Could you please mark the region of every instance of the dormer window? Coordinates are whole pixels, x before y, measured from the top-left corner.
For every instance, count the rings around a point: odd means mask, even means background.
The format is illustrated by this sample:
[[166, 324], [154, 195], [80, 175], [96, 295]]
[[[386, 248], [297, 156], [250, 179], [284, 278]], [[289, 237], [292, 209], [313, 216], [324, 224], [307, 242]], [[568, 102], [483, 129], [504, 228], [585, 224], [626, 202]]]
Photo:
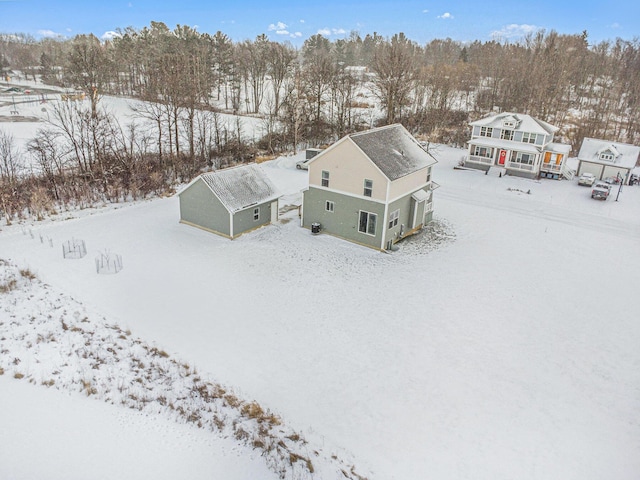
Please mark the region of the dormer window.
[[602, 160], [607, 161], [612, 161], [614, 160], [614, 156], [610, 151], [606, 151], [601, 153], [599, 158]]
[[517, 128], [520, 123], [520, 120], [516, 117], [512, 116], [508, 116], [502, 120], [502, 124], [503, 128], [512, 129], [513, 129]]

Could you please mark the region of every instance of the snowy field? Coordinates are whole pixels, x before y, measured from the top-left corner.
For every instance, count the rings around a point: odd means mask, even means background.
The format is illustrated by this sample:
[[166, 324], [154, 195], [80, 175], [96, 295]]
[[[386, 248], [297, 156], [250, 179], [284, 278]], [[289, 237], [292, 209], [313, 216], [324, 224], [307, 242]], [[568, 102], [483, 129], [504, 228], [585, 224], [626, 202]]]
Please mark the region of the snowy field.
[[[435, 222], [428, 230], [401, 243], [399, 252], [384, 254], [325, 235], [313, 236], [299, 225], [296, 206], [307, 181], [306, 173], [295, 170], [295, 157], [280, 158], [261, 165], [282, 192], [280, 222], [231, 241], [179, 223], [177, 196], [63, 215], [55, 221], [0, 227], [0, 257], [36, 274], [40, 280], [115, 325], [197, 368], [198, 372], [275, 412], [314, 447], [347, 459], [368, 479], [402, 479], [637, 480], [640, 469], [640, 323], [638, 319], [638, 279], [640, 275], [640, 187], [624, 187], [618, 200], [596, 201], [577, 182], [494, 177], [454, 168], [464, 151], [440, 146], [433, 178], [442, 186], [434, 194]], [[243, 479], [272, 478], [257, 452], [228, 439], [163, 417], [156, 417], [14, 379], [11, 361], [3, 352], [0, 382], [0, 478], [208, 478]], [[124, 269], [115, 275], [96, 275], [95, 258], [105, 252], [121, 255]], [[78, 260], [63, 259], [61, 244], [74, 238], [86, 241], [87, 255]], [[10, 342], [12, 321], [0, 317], [0, 351], [20, 348]], [[48, 444], [56, 447], [35, 462], [32, 453], [45, 451]], [[40, 367], [22, 364], [28, 373]]]

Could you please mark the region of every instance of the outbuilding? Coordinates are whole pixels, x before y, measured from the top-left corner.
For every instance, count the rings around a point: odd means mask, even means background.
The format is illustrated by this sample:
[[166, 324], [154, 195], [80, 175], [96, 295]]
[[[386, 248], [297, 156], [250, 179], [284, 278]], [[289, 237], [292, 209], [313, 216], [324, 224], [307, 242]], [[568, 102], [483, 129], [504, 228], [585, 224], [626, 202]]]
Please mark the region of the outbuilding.
[[640, 147], [629, 144], [589, 138], [584, 138], [583, 142], [577, 157], [579, 162], [577, 174], [591, 173], [598, 179], [602, 180], [608, 177], [615, 177], [619, 176], [625, 184], [628, 184], [630, 177], [630, 172], [636, 165], [640, 156]]
[[274, 222], [278, 220], [278, 199], [280, 195], [271, 181], [256, 163], [205, 173], [192, 180], [179, 194], [180, 206], [180, 222], [232, 239], [244, 233]]

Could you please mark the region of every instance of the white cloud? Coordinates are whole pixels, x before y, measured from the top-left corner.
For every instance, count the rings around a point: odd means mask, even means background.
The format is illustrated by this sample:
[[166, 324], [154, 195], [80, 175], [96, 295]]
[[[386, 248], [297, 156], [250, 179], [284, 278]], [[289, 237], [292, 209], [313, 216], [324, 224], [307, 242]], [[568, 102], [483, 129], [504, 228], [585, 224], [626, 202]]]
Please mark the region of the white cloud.
[[623, 27], [618, 23], [616, 22], [612, 24], [611, 23], [610, 28], [615, 29], [620, 29]]
[[422, 9], [422, 13], [426, 14], [427, 13], [430, 11], [428, 9], [424, 9], [423, 11]]
[[101, 37], [102, 40], [111, 40], [115, 38], [120, 37], [120, 36], [121, 35], [114, 31], [106, 31]]
[[274, 24], [273, 23], [268, 26], [268, 31], [285, 31], [288, 27], [288, 25], [283, 22], [278, 22]]
[[37, 31], [38, 35], [42, 36], [43, 37], [57, 37], [62, 35], [58, 33], [51, 30], [43, 29], [44, 30], [39, 30]]
[[[302, 32], [290, 32], [288, 29], [288, 25], [283, 22], [276, 22], [278, 23], [273, 23], [268, 26], [268, 31], [275, 32], [275, 34], [288, 36], [292, 38], [298, 38], [302, 36]], [[304, 19], [300, 21], [304, 24]]]
[[318, 30], [318, 34], [325, 36], [338, 35], [343, 35], [347, 33], [346, 29], [340, 28], [325, 28]]
[[491, 32], [490, 36], [494, 39], [508, 39], [520, 37], [532, 32], [539, 30], [540, 28], [534, 25], [522, 24], [511, 24], [502, 28], [502, 29]]
[[443, 14], [438, 16], [437, 18], [444, 19], [453, 19], [454, 17], [451, 13], [447, 12]]

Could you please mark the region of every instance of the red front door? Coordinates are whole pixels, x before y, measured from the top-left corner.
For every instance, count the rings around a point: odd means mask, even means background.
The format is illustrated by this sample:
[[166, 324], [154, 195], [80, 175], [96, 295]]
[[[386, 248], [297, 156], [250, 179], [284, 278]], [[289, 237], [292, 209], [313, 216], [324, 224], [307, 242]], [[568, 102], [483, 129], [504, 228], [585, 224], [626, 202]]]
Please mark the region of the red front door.
[[506, 150], [500, 150], [499, 157], [499, 165], [504, 165], [505, 163], [507, 152]]

